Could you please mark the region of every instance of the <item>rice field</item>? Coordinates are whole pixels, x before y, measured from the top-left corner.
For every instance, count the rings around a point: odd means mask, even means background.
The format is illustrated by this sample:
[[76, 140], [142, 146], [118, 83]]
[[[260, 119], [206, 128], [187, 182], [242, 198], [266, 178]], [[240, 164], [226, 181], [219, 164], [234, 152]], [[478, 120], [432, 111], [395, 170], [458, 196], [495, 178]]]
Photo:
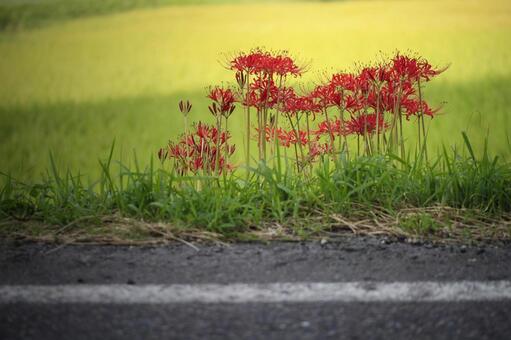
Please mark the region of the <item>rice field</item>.
[[[310, 83], [319, 81], [324, 73], [353, 69], [355, 62], [368, 63], [397, 50], [417, 52], [437, 66], [451, 65], [449, 69], [429, 86], [425, 95], [431, 103], [443, 107], [442, 114], [431, 121], [429, 136], [430, 147], [433, 151], [442, 146], [461, 147], [461, 132], [466, 131], [476, 150], [481, 150], [487, 137], [489, 150], [507, 160], [511, 159], [511, 118], [511, 2], [504, 0], [478, 1], [409, 1], [376, 0], [370, 1], [199, 4], [142, 8], [94, 16], [56, 21], [48, 25], [0, 32], [0, 171], [28, 181], [35, 180], [49, 167], [49, 152], [53, 154], [58, 167], [94, 178], [98, 170], [98, 158], [106, 157], [114, 138], [116, 142], [115, 159], [133, 163], [135, 153], [141, 165], [146, 163], [167, 140], [182, 131], [182, 118], [176, 105], [180, 99], [189, 99], [195, 104], [190, 119], [213, 122], [207, 108], [206, 87], [220, 83], [234, 81], [232, 72], [225, 69], [225, 60], [231, 53], [260, 46], [272, 49], [286, 49], [299, 59], [310, 63], [310, 70], [299, 82]], [[231, 127], [243, 124], [242, 112], [234, 111]], [[233, 130], [234, 138], [242, 151], [243, 129]]]

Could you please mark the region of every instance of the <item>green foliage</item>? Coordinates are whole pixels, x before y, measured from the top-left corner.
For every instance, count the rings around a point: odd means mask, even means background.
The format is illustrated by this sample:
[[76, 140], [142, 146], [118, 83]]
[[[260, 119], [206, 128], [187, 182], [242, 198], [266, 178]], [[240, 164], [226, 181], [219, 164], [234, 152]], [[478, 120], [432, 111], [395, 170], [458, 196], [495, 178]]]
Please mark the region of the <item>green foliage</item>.
[[441, 226], [430, 214], [426, 213], [419, 213], [407, 215], [400, 219], [400, 222], [399, 226], [403, 229], [409, 232], [419, 235], [427, 235], [433, 233], [441, 228]]
[[[331, 214], [356, 215], [370, 212], [375, 206], [396, 213], [407, 207], [449, 206], [457, 208], [476, 209], [490, 216], [511, 212], [511, 167], [497, 158], [490, 159], [486, 152], [480, 157], [471, 153], [467, 136], [466, 143], [467, 155], [446, 152], [428, 164], [421, 158], [405, 161], [396, 161], [395, 157], [364, 157], [353, 160], [341, 160], [335, 164], [326, 159], [314, 169], [317, 176], [304, 176], [291, 172], [292, 164], [280, 172], [261, 163], [257, 168], [249, 169], [248, 179], [242, 168], [233, 174], [216, 177], [183, 177], [151, 162], [148, 168], [142, 169], [136, 164], [130, 168], [122, 164], [113, 162], [113, 144], [108, 159], [99, 162], [103, 173], [97, 182], [86, 184], [80, 175], [60, 174], [54, 163], [41, 183], [29, 185], [18, 182], [11, 177], [5, 176], [0, 192], [0, 213], [3, 218], [30, 219], [63, 226], [78, 220], [100, 221], [103, 216], [115, 214], [151, 221], [164, 221], [186, 228], [196, 228], [228, 235], [233, 235], [268, 222], [284, 223], [291, 219], [302, 219]], [[438, 226], [428, 213], [416, 213], [400, 219], [401, 229], [420, 234], [434, 233]]]

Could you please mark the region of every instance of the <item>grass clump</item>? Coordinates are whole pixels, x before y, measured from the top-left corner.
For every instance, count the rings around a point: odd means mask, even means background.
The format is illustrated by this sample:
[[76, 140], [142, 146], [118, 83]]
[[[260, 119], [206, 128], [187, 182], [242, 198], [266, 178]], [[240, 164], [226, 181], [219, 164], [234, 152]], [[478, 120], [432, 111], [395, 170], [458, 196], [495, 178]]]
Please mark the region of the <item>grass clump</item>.
[[113, 148], [109, 158], [101, 162], [102, 176], [97, 182], [85, 183], [80, 175], [62, 174], [53, 167], [41, 182], [34, 184], [24, 184], [6, 175], [0, 192], [1, 236], [57, 241], [133, 243], [191, 239], [299, 239], [328, 236], [344, 231], [362, 234], [425, 238], [444, 241], [461, 240], [477, 241], [508, 240], [511, 236], [511, 166], [497, 158], [466, 156], [459, 152], [445, 153], [428, 163], [419, 160], [397, 162], [393, 156], [364, 157], [336, 163], [324, 157], [314, 176], [305, 176], [286, 170], [280, 172], [262, 164], [245, 172], [226, 173], [220, 176], [181, 176], [171, 170], [152, 165], [144, 169], [112, 162]]
[[407, 215], [400, 219], [399, 227], [409, 232], [420, 235], [424, 235], [433, 234], [439, 230], [443, 226], [439, 223], [438, 223], [432, 215], [426, 212], [420, 212], [408, 215]]

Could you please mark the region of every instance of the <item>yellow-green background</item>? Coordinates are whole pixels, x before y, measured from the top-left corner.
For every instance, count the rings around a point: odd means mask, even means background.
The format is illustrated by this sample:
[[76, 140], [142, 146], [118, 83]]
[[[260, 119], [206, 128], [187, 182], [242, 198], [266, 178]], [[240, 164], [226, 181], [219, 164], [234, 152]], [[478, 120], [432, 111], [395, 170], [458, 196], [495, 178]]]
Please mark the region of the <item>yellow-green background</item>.
[[[177, 109], [179, 98], [190, 99], [193, 103], [192, 120], [210, 120], [204, 95], [206, 86], [233, 80], [233, 74], [224, 67], [226, 55], [258, 46], [276, 49], [286, 49], [301, 60], [311, 62], [309, 72], [301, 81], [308, 82], [317, 81], [324, 72], [351, 69], [355, 62], [367, 62], [378, 59], [380, 51], [390, 56], [395, 50], [418, 52], [436, 65], [450, 64], [449, 70], [427, 86], [426, 95], [435, 107], [445, 102], [441, 115], [433, 120], [430, 129], [430, 143], [433, 150], [441, 144], [461, 146], [460, 132], [466, 130], [479, 151], [487, 135], [491, 152], [510, 159], [511, 101], [511, 0], [465, 0], [427, 1], [368, 0], [331, 2], [264, 2], [252, 3], [235, 1], [218, 3], [167, 5], [54, 21], [32, 27], [0, 31], [0, 170], [24, 179], [36, 179], [48, 165], [48, 152], [52, 151], [60, 167], [90, 175], [97, 172], [97, 158], [105, 156], [114, 138], [117, 146], [116, 158], [128, 160], [134, 149], [142, 164], [167, 140], [181, 131], [182, 119]], [[234, 112], [231, 126], [241, 152], [243, 118], [240, 110]]]

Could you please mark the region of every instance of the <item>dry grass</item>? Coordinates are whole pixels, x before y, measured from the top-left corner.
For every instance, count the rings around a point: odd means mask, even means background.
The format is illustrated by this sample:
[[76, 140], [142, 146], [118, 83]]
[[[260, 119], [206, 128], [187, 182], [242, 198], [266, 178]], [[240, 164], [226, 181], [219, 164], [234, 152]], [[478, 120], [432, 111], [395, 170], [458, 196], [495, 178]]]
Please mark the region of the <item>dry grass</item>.
[[185, 228], [162, 222], [151, 222], [115, 215], [105, 216], [101, 218], [81, 218], [65, 226], [53, 226], [36, 221], [11, 219], [3, 221], [0, 226], [4, 231], [8, 225], [10, 232], [2, 237], [13, 240], [66, 244], [138, 245], [148, 245], [172, 243], [182, 243], [197, 250], [200, 244], [217, 244], [224, 245], [237, 240], [272, 241], [333, 240], [339, 237], [354, 236], [369, 236], [386, 237], [391, 240], [402, 241], [413, 243], [428, 241], [434, 243], [487, 243], [511, 241], [511, 213], [502, 214], [499, 218], [489, 217], [476, 210], [454, 208], [443, 206], [424, 208], [404, 208], [397, 212], [389, 212], [382, 208], [374, 207], [370, 210], [364, 209], [356, 210], [352, 215], [328, 214], [316, 210], [309, 218], [291, 219], [284, 223], [268, 221], [257, 226], [252, 226], [245, 232], [230, 236], [194, 228]]

